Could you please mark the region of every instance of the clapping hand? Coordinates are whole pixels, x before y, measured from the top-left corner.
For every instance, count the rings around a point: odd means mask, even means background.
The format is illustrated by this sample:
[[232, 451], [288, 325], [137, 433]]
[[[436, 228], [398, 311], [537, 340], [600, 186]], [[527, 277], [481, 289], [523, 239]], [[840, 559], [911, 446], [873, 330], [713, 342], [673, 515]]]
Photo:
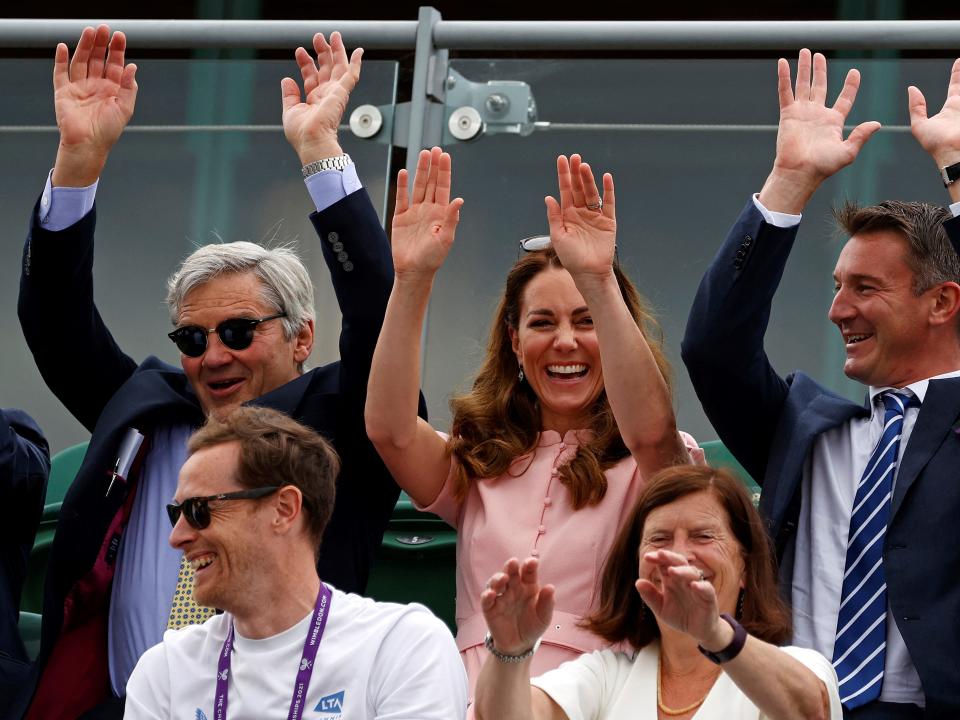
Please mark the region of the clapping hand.
[[611, 272], [616, 246], [616, 222], [614, 185], [612, 176], [607, 172], [603, 177], [604, 194], [601, 198], [589, 165], [582, 162], [580, 155], [574, 154], [569, 159], [562, 155], [557, 158], [557, 170], [560, 201], [548, 196], [545, 200], [552, 245], [565, 268], [576, 278], [581, 275], [604, 275]]
[[359, 80], [363, 50], [356, 48], [348, 60], [340, 32], [332, 32], [329, 44], [320, 32], [313, 37], [313, 46], [317, 56], [316, 63], [303, 47], [298, 47], [295, 54], [303, 82], [304, 98], [297, 83], [290, 77], [282, 78], [281, 85], [283, 113], [282, 118], [285, 136], [299, 156], [302, 164], [306, 165], [317, 160], [342, 154], [337, 138], [337, 132], [351, 92]]
[[403, 168], [398, 175], [395, 213], [393, 219], [391, 240], [395, 271], [398, 276], [426, 273], [432, 275], [442, 265], [453, 243], [463, 201], [460, 197], [450, 201], [452, 172], [450, 155], [435, 146], [431, 151], [423, 150], [419, 154], [413, 187], [412, 201], [408, 194], [408, 172]]
[[101, 25], [96, 29], [87, 26], [83, 31], [70, 61], [68, 46], [60, 42], [56, 48], [53, 78], [56, 119], [60, 134], [60, 143], [52, 184], [59, 186], [83, 186], [91, 184], [99, 177], [110, 151], [133, 115], [137, 93], [136, 65], [124, 63], [126, 40], [122, 32], [111, 34], [108, 25]]
[[545, 632], [551, 620], [554, 606], [554, 585], [540, 586], [538, 578], [538, 561], [534, 558], [528, 558], [521, 563], [513, 557], [504, 564], [502, 571], [492, 575], [480, 597], [481, 607], [493, 640], [494, 647], [500, 652], [509, 655], [519, 655], [530, 649]]
[[926, 101], [921, 91], [915, 86], [908, 87], [908, 100], [912, 133], [923, 148], [932, 156], [938, 167], [945, 167], [960, 161], [960, 58], [953, 63], [946, 99], [940, 111], [932, 117], [928, 117]]
[[660, 587], [648, 579], [637, 579], [635, 586], [642, 599], [659, 621], [690, 635], [703, 644], [704, 640], [713, 637], [720, 621], [716, 591], [711, 583], [704, 579], [701, 571], [689, 563], [683, 555], [667, 550], [658, 550], [643, 554], [642, 565], [656, 565], [660, 579]]

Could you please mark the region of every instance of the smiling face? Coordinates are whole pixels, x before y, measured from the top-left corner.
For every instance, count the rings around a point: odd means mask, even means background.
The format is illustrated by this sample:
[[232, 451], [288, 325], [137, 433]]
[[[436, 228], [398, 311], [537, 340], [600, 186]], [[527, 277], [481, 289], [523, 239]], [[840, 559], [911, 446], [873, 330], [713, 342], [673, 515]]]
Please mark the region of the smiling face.
[[516, 330], [509, 329], [513, 350], [531, 388], [540, 400], [542, 427], [563, 433], [568, 430], [589, 427], [589, 410], [604, 388], [598, 341], [591, 315], [569, 272], [563, 269], [551, 266], [531, 279], [524, 291]]
[[[171, 546], [182, 551], [195, 570], [194, 598], [199, 604], [230, 611], [242, 615], [246, 607], [256, 607], [259, 587], [265, 576], [263, 568], [272, 564], [266, 560], [265, 548], [269, 536], [270, 504], [273, 500], [270, 495], [264, 499], [213, 501], [209, 504], [211, 523], [201, 531], [191, 527], [181, 514], [169, 538]], [[201, 449], [188, 458], [181, 470], [174, 502], [178, 503], [190, 497], [200, 497], [246, 489], [236, 481], [240, 443], [234, 441]]]
[[[282, 321], [276, 318], [256, 326], [251, 346], [241, 350], [233, 350], [225, 346], [216, 333], [208, 334], [205, 354], [195, 358], [181, 355], [182, 366], [206, 414], [221, 414], [295, 379], [299, 374], [298, 366], [308, 357], [313, 341], [313, 321], [305, 324], [297, 335], [289, 339], [284, 338]], [[194, 325], [209, 329], [228, 319], [237, 318], [259, 319], [276, 313], [276, 309], [263, 301], [261, 281], [252, 273], [234, 273], [219, 276], [197, 287], [186, 295], [180, 309], [178, 327]]]
[[651, 510], [644, 521], [639, 550], [639, 577], [649, 580], [662, 590], [659, 567], [643, 560], [643, 554], [658, 550], [667, 550], [683, 555], [691, 565], [702, 571], [705, 579], [715, 587], [720, 611], [732, 614], [736, 611], [738, 595], [746, 585], [743, 549], [731, 530], [728, 516], [717, 497], [710, 491], [698, 491]]
[[834, 272], [835, 296], [828, 317], [839, 329], [845, 342], [846, 356], [844, 371], [847, 376], [868, 385], [901, 387], [917, 380], [937, 374], [930, 366], [937, 361], [930, 349], [930, 314], [935, 304], [934, 288], [918, 296], [914, 294], [912, 285], [914, 276], [905, 259], [907, 248], [906, 240], [894, 231], [884, 230], [852, 236], [842, 250]]

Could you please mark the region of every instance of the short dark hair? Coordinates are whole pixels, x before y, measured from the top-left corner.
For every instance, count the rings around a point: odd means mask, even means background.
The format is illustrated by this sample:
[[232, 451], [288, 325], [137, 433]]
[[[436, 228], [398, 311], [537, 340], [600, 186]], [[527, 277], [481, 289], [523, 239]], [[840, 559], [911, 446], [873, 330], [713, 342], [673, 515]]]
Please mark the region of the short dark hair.
[[318, 553], [322, 536], [333, 510], [340, 461], [336, 452], [328, 442], [313, 430], [297, 422], [281, 412], [266, 407], [240, 406], [222, 418], [210, 417], [204, 426], [192, 435], [188, 443], [188, 452], [192, 454], [206, 448], [237, 441], [240, 449], [236, 482], [245, 487], [254, 488], [275, 485], [293, 485], [300, 490], [309, 531]]
[[790, 611], [778, 592], [776, 564], [764, 524], [742, 483], [726, 470], [690, 465], [682, 465], [661, 470], [648, 481], [626, 523], [620, 532], [605, 562], [601, 575], [598, 610], [583, 621], [583, 626], [611, 643], [627, 641], [639, 650], [659, 636], [659, 628], [649, 608], [645, 608], [635, 586], [639, 573], [638, 552], [645, 522], [650, 512], [688, 495], [704, 491], [711, 493], [725, 510], [732, 533], [740, 545], [745, 569], [745, 584], [741, 622], [748, 632], [762, 640], [777, 645], [786, 643], [792, 635]]
[[907, 250], [905, 260], [914, 277], [912, 287], [914, 294], [919, 295], [939, 284], [946, 282], [960, 283], [960, 257], [951, 243], [944, 227], [944, 222], [953, 216], [946, 208], [919, 202], [887, 201], [872, 206], [861, 206], [849, 201], [834, 210], [834, 216], [841, 229], [849, 236], [880, 231], [894, 231], [901, 235], [906, 242]]

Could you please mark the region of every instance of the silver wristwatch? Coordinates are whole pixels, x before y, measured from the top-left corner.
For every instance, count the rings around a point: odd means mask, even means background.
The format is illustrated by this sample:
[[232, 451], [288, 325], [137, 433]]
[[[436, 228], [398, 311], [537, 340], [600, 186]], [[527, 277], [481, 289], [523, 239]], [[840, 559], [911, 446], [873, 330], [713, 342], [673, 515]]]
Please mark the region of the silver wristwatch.
[[304, 179], [322, 171], [329, 170], [336, 170], [343, 171], [351, 162], [351, 158], [347, 153], [342, 155], [326, 158], [312, 162], [302, 167], [302, 174]]
[[505, 663], [519, 663], [524, 661], [533, 656], [541, 644], [541, 640], [539, 638], [532, 647], [523, 653], [518, 655], [509, 655], [501, 652], [495, 648], [493, 641], [492, 635], [489, 631], [484, 638], [484, 647], [499, 661]]

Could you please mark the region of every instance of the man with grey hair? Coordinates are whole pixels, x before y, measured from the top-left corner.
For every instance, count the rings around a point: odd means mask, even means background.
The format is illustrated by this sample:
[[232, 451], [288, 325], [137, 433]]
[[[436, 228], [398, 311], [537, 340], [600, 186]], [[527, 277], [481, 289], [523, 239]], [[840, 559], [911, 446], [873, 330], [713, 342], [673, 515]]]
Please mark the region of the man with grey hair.
[[[132, 115], [137, 91], [136, 66], [125, 62], [125, 37], [104, 27], [84, 29], [71, 61], [66, 44], [57, 47], [54, 72], [55, 102], [60, 141], [56, 162], [34, 212], [24, 254], [19, 310], [25, 336], [47, 385], [93, 434], [83, 465], [65, 498], [47, 572], [41, 649], [35, 679], [21, 700], [29, 718], [121, 717], [126, 682], [143, 651], [160, 641], [165, 629], [205, 620], [213, 611], [193, 602], [193, 570], [168, 543], [163, 509], [174, 493], [189, 434], [209, 416], [221, 416], [248, 401], [283, 411], [330, 440], [343, 461], [336, 506], [324, 535], [317, 571], [345, 592], [361, 592], [399, 492], [365, 435], [363, 415], [368, 370], [393, 279], [389, 245], [371, 204], [336, 136], [342, 114], [360, 73], [361, 49], [348, 58], [339, 34], [313, 37], [316, 61], [301, 47], [295, 53], [307, 98], [292, 78], [281, 81], [284, 133], [298, 155], [317, 211], [311, 216], [343, 315], [339, 362], [303, 372], [314, 341], [313, 294], [307, 271], [292, 251], [239, 243], [210, 246], [193, 252], [169, 281], [169, 304], [182, 370], [151, 357], [139, 365], [118, 348], [93, 304], [92, 267], [96, 185], [108, 155]], [[64, 347], [74, 350], [65, 362]]]

